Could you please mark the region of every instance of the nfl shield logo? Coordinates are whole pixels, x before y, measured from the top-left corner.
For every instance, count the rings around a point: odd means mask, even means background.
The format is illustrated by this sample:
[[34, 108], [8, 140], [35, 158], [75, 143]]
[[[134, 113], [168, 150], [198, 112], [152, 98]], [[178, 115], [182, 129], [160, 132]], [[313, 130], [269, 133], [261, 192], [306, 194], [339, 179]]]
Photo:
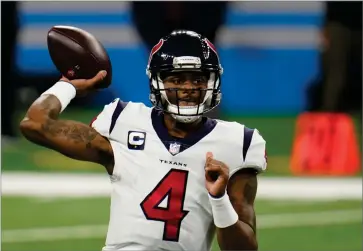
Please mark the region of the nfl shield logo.
[[174, 155], [178, 153], [179, 153], [180, 149], [180, 144], [176, 143], [171, 143], [169, 147], [169, 152]]

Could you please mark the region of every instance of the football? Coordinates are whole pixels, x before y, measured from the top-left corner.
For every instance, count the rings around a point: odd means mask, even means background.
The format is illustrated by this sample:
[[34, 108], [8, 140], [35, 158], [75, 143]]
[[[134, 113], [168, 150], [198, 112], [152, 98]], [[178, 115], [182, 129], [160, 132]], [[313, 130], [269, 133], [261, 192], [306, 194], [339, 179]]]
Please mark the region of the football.
[[48, 50], [53, 63], [61, 74], [71, 80], [74, 79], [88, 79], [92, 78], [101, 70], [107, 70], [107, 75], [103, 82], [97, 88], [106, 88], [111, 84], [112, 76], [112, 65], [108, 54], [103, 46], [93, 35], [86, 31], [79, 28], [68, 26], [54, 26], [48, 31], [47, 40]]

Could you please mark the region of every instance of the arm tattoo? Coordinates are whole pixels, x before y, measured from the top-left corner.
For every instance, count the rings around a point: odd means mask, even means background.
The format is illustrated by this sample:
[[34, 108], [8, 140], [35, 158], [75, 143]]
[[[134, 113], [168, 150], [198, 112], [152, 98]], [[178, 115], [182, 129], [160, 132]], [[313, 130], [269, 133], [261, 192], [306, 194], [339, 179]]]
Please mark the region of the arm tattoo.
[[94, 130], [91, 128], [81, 125], [67, 123], [67, 121], [59, 121], [51, 119], [49, 119], [43, 124], [42, 125], [42, 129], [44, 132], [49, 134], [54, 137], [58, 136], [62, 137], [66, 137], [67, 139], [71, 140], [75, 143], [85, 143], [87, 149], [92, 147], [92, 141], [97, 137], [98, 133]]
[[112, 173], [113, 163], [113, 154], [111, 146], [108, 140], [103, 137], [96, 130], [89, 126], [75, 121], [58, 120], [58, 117], [61, 110], [61, 105], [58, 99], [54, 95], [40, 96], [29, 109], [25, 118], [22, 123], [22, 132], [27, 139], [35, 143], [57, 151], [73, 159], [82, 160], [98, 163], [104, 165], [109, 173]]
[[40, 105], [40, 110], [50, 117], [52, 119], [57, 119], [60, 113], [61, 109], [61, 105], [58, 99], [53, 95], [48, 95], [40, 102], [39, 107]]
[[39, 106], [41, 111], [48, 117], [42, 125], [42, 131], [54, 137], [64, 137], [71, 140], [75, 143], [85, 143], [87, 149], [92, 147], [91, 142], [98, 136], [97, 132], [87, 126], [71, 123], [67, 121], [57, 120], [61, 109], [61, 105], [58, 99], [54, 95], [49, 95], [39, 102]]

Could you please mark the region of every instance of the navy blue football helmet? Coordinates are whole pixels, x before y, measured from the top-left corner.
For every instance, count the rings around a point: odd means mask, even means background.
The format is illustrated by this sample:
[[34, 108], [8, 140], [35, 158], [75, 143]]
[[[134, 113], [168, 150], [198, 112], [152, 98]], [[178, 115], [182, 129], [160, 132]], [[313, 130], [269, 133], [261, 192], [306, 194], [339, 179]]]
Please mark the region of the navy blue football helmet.
[[[150, 82], [150, 100], [154, 107], [170, 114], [177, 120], [181, 122], [188, 123], [196, 121], [202, 114], [218, 106], [221, 100], [221, 77], [223, 70], [215, 46], [205, 37], [193, 31], [181, 30], [176, 30], [169, 35], [161, 39], [153, 48], [150, 55], [146, 72]], [[205, 72], [209, 77], [206, 89], [200, 90], [205, 92], [204, 98], [195, 106], [181, 106], [170, 103], [165, 91], [170, 89], [165, 89], [161, 76], [162, 74], [176, 72], [182, 72], [184, 71], [188, 72], [195, 71]], [[177, 91], [174, 87], [172, 91]]]

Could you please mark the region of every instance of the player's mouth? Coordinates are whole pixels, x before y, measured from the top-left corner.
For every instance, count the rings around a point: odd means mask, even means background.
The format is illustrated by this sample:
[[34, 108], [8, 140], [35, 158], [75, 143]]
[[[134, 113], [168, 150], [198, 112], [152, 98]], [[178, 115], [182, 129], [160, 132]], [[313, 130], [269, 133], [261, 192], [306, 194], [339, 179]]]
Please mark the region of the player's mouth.
[[181, 106], [195, 106], [198, 104], [196, 102], [190, 101], [180, 101], [179, 104]]
[[180, 99], [179, 101], [179, 105], [182, 106], [195, 106], [199, 104], [195, 101], [196, 100], [191, 99]]

